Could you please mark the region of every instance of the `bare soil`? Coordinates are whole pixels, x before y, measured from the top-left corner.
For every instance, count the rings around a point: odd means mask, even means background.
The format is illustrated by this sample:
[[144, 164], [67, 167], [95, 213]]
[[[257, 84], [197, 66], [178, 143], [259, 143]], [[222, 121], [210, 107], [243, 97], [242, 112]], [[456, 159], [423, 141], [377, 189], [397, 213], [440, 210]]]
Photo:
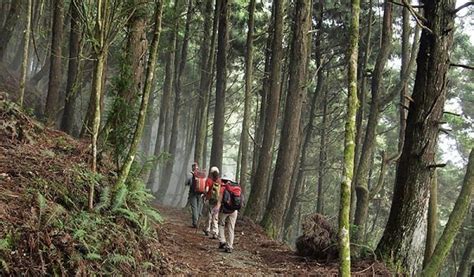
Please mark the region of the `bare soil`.
[[[271, 240], [266, 236], [261, 228], [246, 218], [239, 218], [236, 224], [236, 233], [233, 253], [226, 253], [218, 249], [218, 241], [205, 236], [201, 228], [192, 228], [190, 211], [186, 209], [179, 209], [167, 207], [156, 207], [165, 218], [165, 222], [160, 229], [161, 252], [165, 255], [177, 274], [203, 274], [258, 275], [273, 275], [278, 274], [289, 275], [338, 276], [338, 266], [336, 262], [319, 262], [315, 260], [298, 256], [287, 245]], [[374, 261], [360, 261], [354, 263], [352, 269], [352, 276], [392, 276], [382, 263]]]

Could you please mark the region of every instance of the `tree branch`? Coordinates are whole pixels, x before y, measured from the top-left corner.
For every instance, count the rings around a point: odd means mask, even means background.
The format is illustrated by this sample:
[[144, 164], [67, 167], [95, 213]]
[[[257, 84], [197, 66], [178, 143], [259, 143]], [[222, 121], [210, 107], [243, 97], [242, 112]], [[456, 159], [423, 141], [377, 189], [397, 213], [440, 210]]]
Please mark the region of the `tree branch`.
[[471, 70], [474, 70], [474, 66], [459, 64], [454, 63], [450, 63], [450, 66], [455, 67], [459, 67]]
[[467, 2], [464, 4], [453, 10], [452, 13], [455, 14], [459, 12], [461, 10], [469, 6], [474, 5], [474, 1], [470, 1], [472, 2]]

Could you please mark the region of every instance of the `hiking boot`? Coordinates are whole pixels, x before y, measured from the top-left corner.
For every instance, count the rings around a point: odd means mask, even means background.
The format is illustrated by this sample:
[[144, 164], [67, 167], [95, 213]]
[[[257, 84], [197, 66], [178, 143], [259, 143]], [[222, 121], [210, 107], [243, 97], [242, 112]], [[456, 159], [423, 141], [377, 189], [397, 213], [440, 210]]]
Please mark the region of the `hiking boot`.
[[197, 224], [193, 223], [192, 226], [192, 228], [197, 228]]
[[205, 230], [203, 230], [205, 236], [209, 236], [209, 231]]
[[232, 253], [232, 248], [228, 247], [226, 247], [225, 250], [226, 253]]
[[227, 245], [226, 243], [219, 242], [219, 249], [225, 249]]

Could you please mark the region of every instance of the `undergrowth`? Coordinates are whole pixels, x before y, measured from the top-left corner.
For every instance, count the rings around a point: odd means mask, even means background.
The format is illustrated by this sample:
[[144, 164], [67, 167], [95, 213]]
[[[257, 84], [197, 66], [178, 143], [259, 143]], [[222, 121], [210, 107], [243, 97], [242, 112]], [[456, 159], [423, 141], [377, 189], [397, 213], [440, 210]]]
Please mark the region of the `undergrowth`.
[[[126, 187], [121, 191], [113, 193], [112, 188], [116, 177], [111, 168], [102, 163], [97, 174], [89, 170], [87, 147], [61, 133], [39, 126], [11, 105], [10, 110], [3, 105], [0, 120], [7, 122], [16, 122], [0, 131], [0, 202], [0, 275], [140, 275], [169, 273], [165, 260], [160, 254], [156, 224], [162, 220], [161, 215], [149, 205], [153, 197], [139, 178], [140, 168], [134, 165]], [[96, 190], [93, 210], [88, 210], [87, 192], [93, 184]], [[1, 157], [9, 157], [5, 161]], [[121, 197], [114, 197], [116, 193]]]

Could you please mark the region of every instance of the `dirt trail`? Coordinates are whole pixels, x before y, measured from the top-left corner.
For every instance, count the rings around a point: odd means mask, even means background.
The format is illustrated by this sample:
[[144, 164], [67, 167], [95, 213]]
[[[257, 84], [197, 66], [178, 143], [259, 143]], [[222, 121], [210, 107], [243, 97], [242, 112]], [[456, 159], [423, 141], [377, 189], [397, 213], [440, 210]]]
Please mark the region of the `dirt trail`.
[[[176, 273], [189, 274], [249, 274], [253, 275], [284, 274], [327, 276], [337, 276], [337, 263], [319, 263], [313, 260], [297, 256], [288, 246], [274, 241], [267, 238], [260, 228], [247, 219], [239, 219], [236, 224], [236, 233], [233, 252], [229, 254], [218, 249], [218, 240], [214, 240], [205, 236], [201, 229], [191, 228], [190, 219], [190, 212], [184, 209], [177, 209], [166, 207], [158, 207], [159, 212], [164, 216], [166, 221], [163, 225], [160, 233], [161, 251], [170, 261], [175, 269]], [[363, 261], [355, 264], [353, 268], [353, 276], [385, 276], [389, 274], [381, 263]]]

